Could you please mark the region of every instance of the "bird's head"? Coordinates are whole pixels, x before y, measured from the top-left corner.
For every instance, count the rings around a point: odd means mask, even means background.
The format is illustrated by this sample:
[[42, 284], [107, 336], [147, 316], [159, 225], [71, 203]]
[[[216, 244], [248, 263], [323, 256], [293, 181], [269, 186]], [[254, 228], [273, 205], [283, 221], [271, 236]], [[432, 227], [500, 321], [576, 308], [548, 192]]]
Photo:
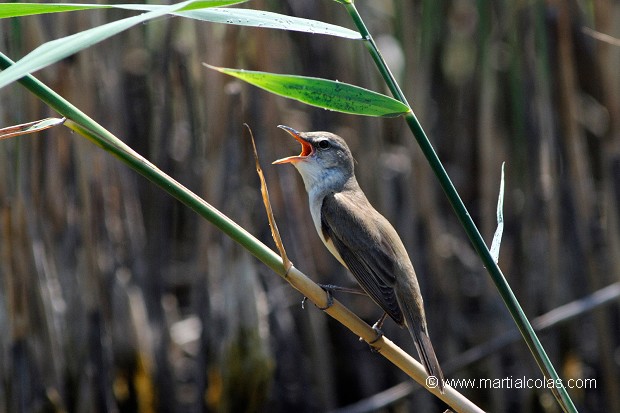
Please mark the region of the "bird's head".
[[354, 175], [354, 162], [352, 154], [343, 138], [329, 132], [299, 132], [287, 126], [279, 125], [278, 127], [286, 131], [300, 143], [302, 148], [300, 155], [287, 157], [274, 161], [273, 164], [292, 163], [301, 174], [308, 191], [318, 184], [329, 186], [341, 186]]

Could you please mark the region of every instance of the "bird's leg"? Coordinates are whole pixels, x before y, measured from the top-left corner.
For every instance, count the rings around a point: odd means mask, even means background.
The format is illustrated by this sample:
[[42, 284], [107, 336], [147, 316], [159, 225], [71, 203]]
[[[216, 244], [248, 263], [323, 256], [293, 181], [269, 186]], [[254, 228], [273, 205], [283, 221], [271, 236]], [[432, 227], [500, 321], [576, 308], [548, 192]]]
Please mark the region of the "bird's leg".
[[[317, 306], [318, 309], [324, 311], [330, 308], [333, 304], [333, 295], [331, 290], [329, 289], [323, 288], [322, 284], [318, 284], [322, 287], [325, 291], [327, 295], [327, 305], [323, 307], [321, 307]], [[304, 296], [301, 303], [302, 307], [302, 309], [305, 309], [305, 304], [308, 299], [308, 297]]]
[[[327, 305], [324, 307], [316, 307], [320, 309], [320, 310], [325, 311], [333, 305], [333, 291], [340, 291], [348, 293], [362, 295], [367, 295], [364, 291], [358, 289], [339, 286], [331, 284], [321, 284], [317, 284], [324, 290], [326, 291], [327, 297]], [[302, 308], [304, 308], [307, 297], [304, 297], [302, 301]]]
[[339, 291], [352, 294], [362, 295], [366, 295], [366, 293], [362, 290], [354, 288], [344, 287], [331, 284], [319, 284], [321, 283], [317, 284], [323, 289], [326, 291], [335, 292], [335, 291]]
[[372, 344], [376, 343], [384, 334], [382, 330], [381, 329], [388, 315], [387, 312], [384, 312], [380, 319], [374, 324], [373, 324], [372, 328], [375, 332], [378, 335], [373, 340], [368, 343], [372, 348]]

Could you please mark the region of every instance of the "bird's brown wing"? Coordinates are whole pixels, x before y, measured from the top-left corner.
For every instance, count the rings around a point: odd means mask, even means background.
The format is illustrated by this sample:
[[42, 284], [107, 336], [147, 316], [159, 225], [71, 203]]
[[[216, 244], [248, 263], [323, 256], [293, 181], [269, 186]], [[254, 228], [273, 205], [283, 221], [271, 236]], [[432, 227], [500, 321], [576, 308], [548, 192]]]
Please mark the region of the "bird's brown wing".
[[[404, 320], [393, 289], [395, 265], [392, 246], [386, 244], [384, 233], [381, 229], [381, 225], [390, 225], [384, 217], [374, 210], [365, 197], [352, 197], [342, 193], [328, 195], [324, 198], [321, 211], [321, 229], [326, 240], [331, 240], [346, 265], [366, 293], [399, 325], [403, 325]], [[368, 231], [360, 230], [362, 219], [371, 220], [372, 228]], [[358, 208], [363, 201], [365, 208]], [[359, 216], [364, 211], [365, 216]]]

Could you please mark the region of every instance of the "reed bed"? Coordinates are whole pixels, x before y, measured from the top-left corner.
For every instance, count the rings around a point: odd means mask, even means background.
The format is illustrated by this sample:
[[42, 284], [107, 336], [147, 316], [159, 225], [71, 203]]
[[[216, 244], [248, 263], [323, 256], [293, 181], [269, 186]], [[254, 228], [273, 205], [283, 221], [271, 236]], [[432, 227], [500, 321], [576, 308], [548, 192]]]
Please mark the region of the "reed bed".
[[[441, 411], [443, 405], [313, 306], [301, 307], [301, 296], [218, 230], [103, 151], [62, 127], [0, 142], [0, 358], [0, 412], [70, 412]], [[620, 6], [612, 1], [582, 2], [381, 1], [356, 4], [488, 244], [493, 236], [502, 161], [506, 163], [505, 227], [499, 264], [540, 337], [561, 377], [590, 384], [568, 391], [578, 409], [591, 412], [620, 411], [620, 314], [618, 310], [620, 257], [620, 47], [596, 32], [620, 38]], [[542, 377], [455, 217], [424, 158], [401, 119], [358, 117], [306, 107], [206, 69], [203, 64], [337, 79], [388, 94], [363, 46], [332, 37], [166, 18], [134, 28], [36, 73], [37, 77], [125, 141], [130, 146], [269, 245], [273, 245], [244, 122], [252, 128], [284, 244], [294, 265], [321, 283], [352, 284], [315, 235], [302, 182], [293, 169], [271, 166], [268, 162], [299, 150], [276, 126], [283, 123], [301, 130], [330, 130], [346, 138], [356, 158], [358, 180], [370, 199], [399, 230], [420, 276], [433, 343], [448, 378], [506, 380], [492, 388], [458, 389], [486, 411], [559, 411], [547, 388], [514, 388], [516, 380]], [[0, 20], [0, 50], [16, 60], [40, 44], [127, 15], [118, 9], [65, 13]], [[250, 7], [352, 27], [347, 15], [335, 1], [252, 1]], [[0, 90], [0, 125], [11, 125], [56, 115], [16, 83]], [[336, 296], [371, 324], [381, 315], [367, 297]], [[414, 351], [407, 333], [388, 323], [385, 334], [407, 351]]]

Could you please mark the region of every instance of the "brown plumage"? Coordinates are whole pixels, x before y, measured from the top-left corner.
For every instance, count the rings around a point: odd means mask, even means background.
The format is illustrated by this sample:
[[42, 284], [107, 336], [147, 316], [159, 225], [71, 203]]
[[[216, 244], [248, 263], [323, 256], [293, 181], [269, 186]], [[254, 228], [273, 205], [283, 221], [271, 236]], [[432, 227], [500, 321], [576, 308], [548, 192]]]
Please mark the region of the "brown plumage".
[[416, 348], [428, 374], [437, 378], [439, 387], [443, 392], [443, 375], [429, 337], [422, 298], [415, 271], [404, 246], [395, 229], [381, 214], [374, 209], [359, 186], [355, 177], [353, 157], [345, 141], [340, 137], [328, 132], [298, 132], [291, 128], [281, 126], [303, 145], [301, 155], [282, 159], [273, 163], [292, 163], [300, 172], [309, 196], [310, 210], [317, 232], [328, 249], [353, 275], [362, 288], [398, 325], [407, 327], [414, 341]]

